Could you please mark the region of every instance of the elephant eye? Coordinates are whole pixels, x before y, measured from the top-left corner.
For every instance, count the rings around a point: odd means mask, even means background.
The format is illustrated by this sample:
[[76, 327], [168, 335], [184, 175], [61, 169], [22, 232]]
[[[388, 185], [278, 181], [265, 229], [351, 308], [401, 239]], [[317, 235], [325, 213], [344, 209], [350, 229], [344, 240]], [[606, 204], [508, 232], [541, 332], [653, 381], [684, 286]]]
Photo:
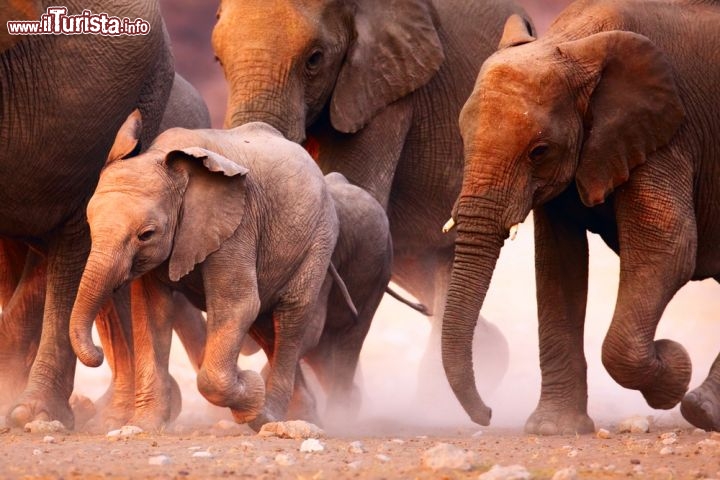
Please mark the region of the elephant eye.
[[155, 229], [147, 229], [138, 235], [138, 239], [142, 242], [145, 242], [149, 240], [153, 237], [156, 232]]
[[320, 49], [315, 49], [311, 54], [306, 61], [306, 68], [308, 72], [312, 73], [319, 67], [322, 62], [323, 58], [323, 53]]
[[540, 144], [531, 149], [529, 155], [530, 159], [534, 161], [540, 160], [544, 156], [545, 156], [549, 149], [549, 146], [546, 144]]

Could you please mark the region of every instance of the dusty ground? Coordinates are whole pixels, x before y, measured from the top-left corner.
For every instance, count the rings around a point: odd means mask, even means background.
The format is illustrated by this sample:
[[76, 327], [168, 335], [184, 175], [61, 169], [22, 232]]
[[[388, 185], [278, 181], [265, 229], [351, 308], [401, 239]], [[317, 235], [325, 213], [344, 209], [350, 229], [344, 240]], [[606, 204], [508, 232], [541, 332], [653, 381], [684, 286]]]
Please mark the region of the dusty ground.
[[[126, 439], [114, 440], [102, 435], [75, 433], [52, 433], [53, 443], [44, 435], [4, 429], [0, 437], [0, 478], [224, 478], [228, 477], [314, 479], [361, 478], [476, 479], [495, 465], [522, 465], [534, 479], [550, 479], [560, 470], [574, 468], [577, 475], [555, 478], [609, 479], [630, 477], [660, 479], [681, 478], [720, 478], [720, 436], [685, 428], [654, 428], [650, 434], [620, 434], [612, 432], [610, 438], [599, 438], [593, 435], [554, 437], [541, 437], [523, 434], [517, 430], [460, 428], [456, 429], [390, 427], [393, 435], [362, 434], [362, 428], [374, 429], [369, 422], [353, 435], [333, 435], [320, 440], [325, 450], [316, 454], [299, 452], [302, 440], [259, 437], [249, 430], [222, 421], [217, 424], [194, 428], [177, 428], [173, 432], [141, 433]], [[473, 468], [468, 471], [457, 469], [433, 470], [423, 464], [423, 453], [440, 442], [446, 442], [472, 453]], [[151, 466], [150, 458], [166, 455], [169, 463]], [[350, 443], [360, 440], [365, 452], [351, 452]]]

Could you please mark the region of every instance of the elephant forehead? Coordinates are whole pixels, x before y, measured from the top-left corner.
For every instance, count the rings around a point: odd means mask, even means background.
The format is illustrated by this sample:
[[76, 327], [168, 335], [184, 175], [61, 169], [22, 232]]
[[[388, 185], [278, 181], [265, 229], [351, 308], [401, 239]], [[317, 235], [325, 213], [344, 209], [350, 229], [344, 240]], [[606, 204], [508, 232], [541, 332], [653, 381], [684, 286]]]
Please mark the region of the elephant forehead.
[[310, 4], [301, 6], [297, 2], [285, 0], [250, 0], [239, 2], [224, 2], [222, 9], [222, 15], [218, 23], [218, 27], [221, 35], [224, 30], [233, 37], [227, 39], [233, 43], [233, 47], [239, 47], [253, 49], [265, 49], [271, 44], [274, 50], [292, 51], [298, 48], [304, 48], [306, 43], [316, 36], [318, 27], [318, 13], [312, 11], [315, 2], [303, 2]]
[[118, 161], [108, 166], [102, 173], [93, 197], [99, 197], [109, 194], [125, 194], [139, 197], [157, 195], [169, 189], [162, 173], [162, 169], [157, 161], [140, 161], [140, 156], [133, 159]]

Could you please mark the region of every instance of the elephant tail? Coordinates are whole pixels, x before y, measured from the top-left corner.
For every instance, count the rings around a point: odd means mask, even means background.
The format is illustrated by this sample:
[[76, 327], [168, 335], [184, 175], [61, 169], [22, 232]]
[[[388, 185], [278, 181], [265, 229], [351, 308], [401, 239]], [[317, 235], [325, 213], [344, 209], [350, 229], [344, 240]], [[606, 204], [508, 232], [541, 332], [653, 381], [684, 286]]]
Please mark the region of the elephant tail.
[[333, 279], [339, 288], [350, 310], [353, 315], [356, 322], [358, 321], [358, 312], [348, 291], [344, 281], [343, 281], [332, 262], [331, 262], [329, 266], [329, 271]]
[[397, 292], [393, 290], [390, 286], [387, 286], [385, 290], [390, 296], [402, 303], [417, 311], [425, 316], [432, 316], [432, 312], [425, 305], [421, 303], [413, 302], [405, 298]]

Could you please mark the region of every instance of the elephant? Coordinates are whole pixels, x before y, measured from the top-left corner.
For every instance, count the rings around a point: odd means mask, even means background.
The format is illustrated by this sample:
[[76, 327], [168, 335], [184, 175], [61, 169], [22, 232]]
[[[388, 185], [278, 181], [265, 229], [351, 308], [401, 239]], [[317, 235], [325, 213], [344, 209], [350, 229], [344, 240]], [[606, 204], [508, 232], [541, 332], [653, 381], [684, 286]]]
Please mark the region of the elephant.
[[461, 113], [460, 124], [465, 146], [464, 180], [454, 213], [457, 231], [453, 271], [443, 323], [443, 363], [454, 392], [473, 421], [487, 425], [491, 413], [478, 394], [469, 371], [471, 342], [475, 317], [483, 303], [503, 241], [532, 210], [534, 219], [539, 345], [542, 386], [538, 405], [525, 424], [525, 431], [537, 434], [585, 433], [595, 430], [587, 411], [587, 383], [583, 339], [588, 283], [588, 232], [597, 233], [620, 258], [620, 276], [617, 303], [602, 349], [602, 363], [613, 379], [623, 387], [641, 391], [649, 406], [668, 410], [682, 400], [682, 414], [692, 423], [707, 430], [719, 428], [718, 361], [703, 385], [686, 395], [692, 364], [683, 346], [669, 339], [654, 340], [657, 325], [669, 300], [687, 281], [720, 276], [720, 178], [717, 174], [720, 168], [720, 101], [717, 39], [720, 5], [710, 1], [578, 0], [567, 8], [538, 40], [519, 16], [508, 18], [498, 51], [484, 63], [473, 91]]
[[[111, 157], [86, 208], [93, 243], [70, 320], [70, 339], [78, 358], [87, 365], [99, 365], [103, 354], [93, 345], [90, 330], [94, 318], [113, 290], [131, 280], [133, 329], [144, 333], [144, 341], [133, 345], [137, 358], [143, 358], [143, 370], [152, 373], [153, 398], [166, 399], [169, 390], [167, 370], [171, 320], [165, 315], [172, 291], [180, 291], [197, 307], [207, 312], [207, 336], [204, 358], [196, 379], [199, 392], [215, 405], [229, 407], [238, 423], [253, 421], [255, 428], [271, 420], [284, 418], [292, 394], [302, 339], [324, 282], [338, 234], [338, 219], [320, 170], [303, 148], [283, 138], [277, 130], [259, 122], [228, 130], [174, 128], [162, 133], [144, 154], [121, 161]], [[274, 329], [275, 339], [267, 383], [255, 371], [238, 371], [237, 360], [244, 337], [255, 322], [255, 328]], [[115, 145], [136, 143], [141, 120], [135, 111], [119, 131]]]
[[[143, 144], [147, 146], [156, 135], [172, 84], [173, 64], [167, 37], [157, 3], [122, 0], [111, 2], [69, 0], [63, 4], [71, 14], [88, 10], [120, 17], [141, 18], [149, 23], [150, 33], [141, 36], [63, 35], [39, 35], [22, 37], [14, 44], [3, 44], [4, 51], [0, 54], [0, 107], [3, 113], [0, 132], [0, 235], [29, 244], [47, 256], [46, 292], [40, 341], [26, 386], [7, 416], [8, 425], [21, 426], [34, 419], [57, 419], [70, 428], [74, 422], [68, 399], [73, 387], [75, 359], [68, 337], [69, 318], [91, 241], [85, 218], [85, 203], [92, 193], [118, 128], [136, 107], [142, 112], [146, 127], [143, 132]], [[45, 0], [41, 4], [40, 12], [55, 3]], [[0, 345], [0, 351], [8, 351], [9, 345]], [[20, 5], [21, 1], [12, 1], [9, 5]], [[3, 322], [13, 322], [3, 314]]]
[[[421, 372], [428, 377], [442, 374], [440, 358], [440, 325], [452, 263], [454, 234], [443, 235], [439, 228], [450, 213], [461, 186], [463, 161], [462, 142], [457, 124], [460, 109], [468, 97], [482, 62], [495, 50], [505, 20], [511, 13], [526, 14], [509, 0], [466, 1], [396, 0], [389, 2], [374, 0], [292, 0], [249, 0], [241, 2], [225, 0], [220, 3], [217, 22], [212, 35], [212, 44], [230, 88], [224, 126], [233, 127], [252, 121], [263, 121], [279, 129], [290, 141], [303, 142], [325, 172], [339, 171], [352, 183], [371, 193], [387, 211], [394, 245], [393, 280], [433, 311], [431, 336]], [[493, 324], [480, 317], [477, 330], [485, 333], [480, 351], [488, 357], [475, 363], [483, 382], [489, 386], [500, 382], [509, 360], [505, 338]], [[425, 378], [421, 382], [428, 391], [426, 397], [437, 396], [438, 390]]]
[[[130, 306], [130, 292], [128, 288], [122, 301], [109, 302], [97, 317], [96, 324], [112, 373], [111, 388], [96, 402], [98, 413], [88, 426], [90, 430], [106, 431], [127, 424], [151, 427], [165, 424], [175, 419], [180, 414], [182, 401], [179, 386], [169, 374], [169, 391], [167, 396], [158, 397], [154, 395], [152, 374], [145, 370], [142, 363], [145, 359], [136, 357], [132, 346], [148, 341], [143, 335], [144, 330], [132, 330]], [[210, 118], [207, 106], [197, 90], [180, 75], [176, 73], [165, 110], [160, 123], [160, 132], [177, 127], [196, 129], [210, 127]], [[184, 347], [195, 370], [199, 370], [204, 354], [206, 327], [202, 312], [196, 308], [180, 292], [173, 292], [172, 301], [168, 302], [166, 315], [172, 320], [172, 327]], [[121, 149], [115, 148], [115, 155], [131, 155], [136, 146], [133, 141]], [[123, 143], [118, 140], [117, 147]]]
[[10, 35], [7, 29], [7, 21], [33, 21], [39, 19], [42, 12], [42, 5], [40, 0], [8, 0], [0, 4], [0, 53], [13, 47], [23, 37], [16, 35]]

